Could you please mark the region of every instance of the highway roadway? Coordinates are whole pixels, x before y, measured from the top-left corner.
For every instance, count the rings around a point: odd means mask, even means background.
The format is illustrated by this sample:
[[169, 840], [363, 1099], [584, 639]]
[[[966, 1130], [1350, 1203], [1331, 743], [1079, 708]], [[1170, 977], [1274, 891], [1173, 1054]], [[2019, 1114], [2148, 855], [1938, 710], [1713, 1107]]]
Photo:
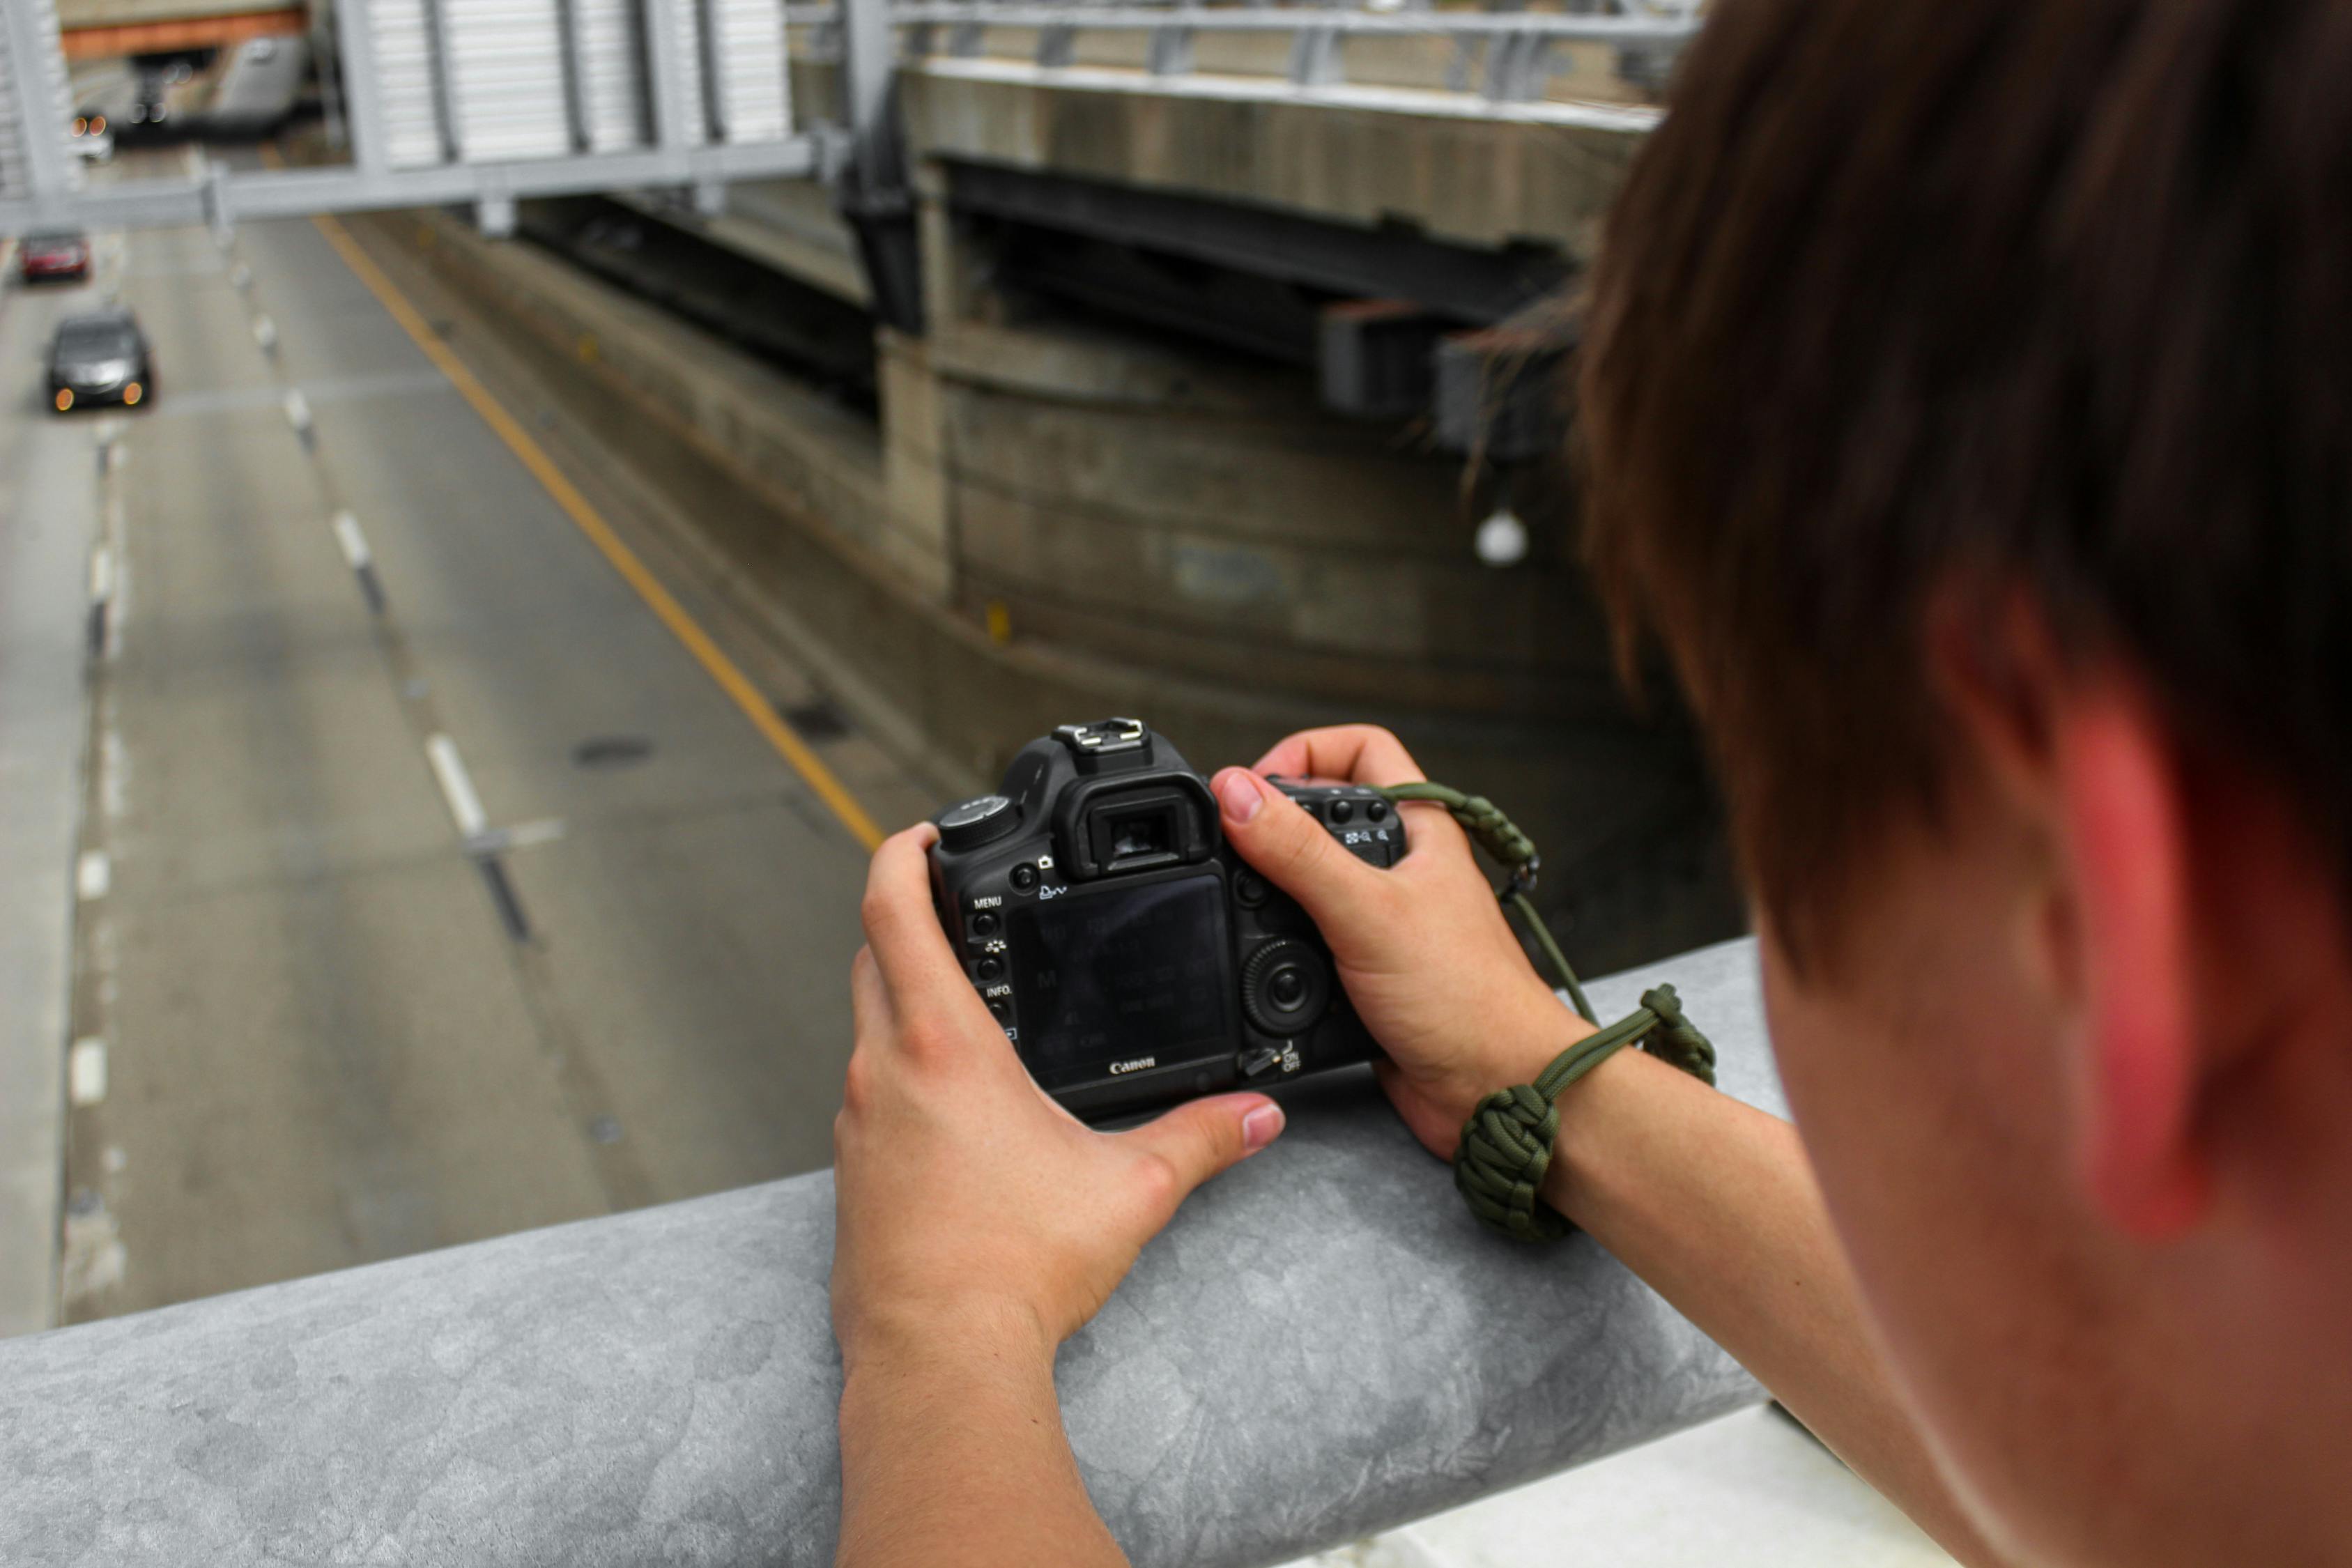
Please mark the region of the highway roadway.
[[[79, 837], [58, 852], [76, 871], [58, 1321], [98, 1317], [744, 1184], [823, 1165], [849, 1037], [845, 984], [867, 841], [936, 801], [823, 701], [823, 694], [712, 589], [712, 569], [664, 530], [649, 487], [585, 462], [524, 384], [468, 367], [457, 308], [415, 301], [335, 224], [250, 225], [226, 248], [200, 230], [99, 237], [100, 275], [88, 286], [10, 289], [0, 306], [0, 445], [16, 482], [0, 492], [0, 530], [86, 532], [98, 608], [55, 622], [88, 647], [73, 726], [87, 748]], [[119, 294], [154, 341], [157, 393], [137, 411], [49, 412], [36, 356], [58, 318]]]

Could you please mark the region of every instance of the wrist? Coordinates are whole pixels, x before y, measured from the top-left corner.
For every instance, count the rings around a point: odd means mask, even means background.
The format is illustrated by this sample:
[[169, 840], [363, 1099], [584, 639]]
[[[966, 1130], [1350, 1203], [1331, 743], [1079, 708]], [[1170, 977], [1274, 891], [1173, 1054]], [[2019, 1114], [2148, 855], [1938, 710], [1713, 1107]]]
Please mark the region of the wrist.
[[837, 1318], [836, 1333], [847, 1377], [865, 1373], [895, 1373], [957, 1366], [995, 1365], [1012, 1370], [1041, 1369], [1050, 1376], [1057, 1342], [1034, 1310], [1013, 1299], [974, 1295], [894, 1300], [886, 1305], [864, 1309]]
[[1594, 1026], [1547, 989], [1538, 989], [1524, 1000], [1508, 1024], [1490, 1030], [1483, 1042], [1486, 1047], [1465, 1084], [1459, 1120], [1465, 1121], [1485, 1097], [1502, 1089], [1533, 1082], [1548, 1065], [1570, 1046], [1595, 1032]]
[[1680, 1079], [1684, 1075], [1635, 1047], [1620, 1050], [1566, 1089], [1555, 1100], [1559, 1119], [1552, 1155], [1538, 1195], [1564, 1217], [1588, 1230], [1591, 1212], [1615, 1168], [1623, 1163], [1622, 1145], [1639, 1136], [1646, 1098], [1658, 1087], [1657, 1079]]

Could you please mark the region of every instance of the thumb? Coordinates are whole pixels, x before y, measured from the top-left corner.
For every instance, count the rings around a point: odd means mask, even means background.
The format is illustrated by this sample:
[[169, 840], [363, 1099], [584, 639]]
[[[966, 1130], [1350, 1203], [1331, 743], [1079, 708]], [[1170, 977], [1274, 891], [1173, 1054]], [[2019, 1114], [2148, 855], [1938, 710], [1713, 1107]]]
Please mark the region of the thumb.
[[1170, 1212], [1202, 1183], [1270, 1143], [1282, 1130], [1286, 1121], [1280, 1106], [1264, 1095], [1242, 1093], [1208, 1097], [1179, 1106], [1153, 1121], [1118, 1136], [1140, 1153], [1156, 1157], [1174, 1177], [1166, 1205]]
[[1338, 842], [1318, 819], [1270, 784], [1247, 770], [1236, 767], [1221, 771], [1213, 782], [1223, 833], [1255, 869], [1298, 902], [1328, 934], [1328, 915], [1343, 914], [1351, 904], [1360, 904], [1374, 889], [1359, 879], [1380, 874]]

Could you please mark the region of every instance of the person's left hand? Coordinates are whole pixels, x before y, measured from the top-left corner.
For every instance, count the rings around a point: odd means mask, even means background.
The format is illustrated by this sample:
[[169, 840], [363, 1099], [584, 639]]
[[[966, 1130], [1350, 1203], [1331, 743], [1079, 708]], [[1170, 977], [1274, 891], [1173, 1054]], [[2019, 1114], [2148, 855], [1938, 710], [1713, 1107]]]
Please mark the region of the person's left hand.
[[1089, 1130], [1039, 1090], [965, 974], [932, 907], [926, 852], [937, 835], [928, 823], [890, 837], [874, 855], [861, 914], [869, 943], [852, 966], [856, 1038], [835, 1128], [837, 1229], [832, 1294], [835, 1326], [847, 1364], [892, 1344], [1004, 1333], [1050, 1351], [1098, 1310], [1149, 1240], [1199, 1184], [1269, 1142], [1283, 1125], [1281, 1110], [1262, 1094], [1231, 1094], [1192, 1101], [1132, 1131], [1108, 1135]]

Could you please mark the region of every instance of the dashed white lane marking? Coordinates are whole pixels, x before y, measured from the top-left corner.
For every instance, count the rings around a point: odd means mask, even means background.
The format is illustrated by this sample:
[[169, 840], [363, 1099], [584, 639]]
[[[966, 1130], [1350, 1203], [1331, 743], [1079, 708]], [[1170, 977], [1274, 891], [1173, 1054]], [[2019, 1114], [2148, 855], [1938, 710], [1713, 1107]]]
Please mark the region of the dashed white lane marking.
[[487, 828], [487, 818], [456, 745], [446, 734], [436, 732], [425, 743], [428, 758], [451, 816], [461, 836], [470, 843]]
[[79, 896], [83, 901], [92, 901], [104, 898], [110, 889], [110, 862], [107, 852], [100, 850], [89, 850], [80, 855], [77, 868], [76, 884]]
[[472, 847], [478, 854], [499, 854], [558, 841], [565, 836], [566, 825], [562, 818], [541, 818], [523, 823], [509, 828], [487, 830], [472, 838]]
[[104, 605], [110, 599], [114, 583], [114, 559], [112, 550], [101, 543], [91, 553], [89, 568], [89, 594], [92, 604]]
[[127, 752], [119, 732], [111, 721], [111, 702], [108, 706], [109, 717], [101, 734], [100, 754], [100, 792], [103, 810], [109, 820], [121, 819], [126, 813], [130, 765]]
[[273, 319], [267, 314], [257, 314], [253, 318], [251, 331], [257, 344], [266, 353], [274, 352], [278, 340], [278, 331]]
[[562, 818], [543, 818], [522, 823], [506, 830], [504, 835], [506, 847], [509, 848], [523, 848], [560, 840], [564, 835], [567, 826]]
[[309, 401], [299, 388], [289, 388], [284, 396], [283, 405], [286, 416], [296, 433], [307, 439], [310, 432], [312, 418]]
[[355, 516], [350, 510], [338, 510], [332, 520], [332, 526], [349, 564], [355, 571], [362, 571], [371, 563], [372, 558], [368, 545]]
[[102, 1102], [106, 1096], [108, 1084], [108, 1066], [107, 1047], [103, 1039], [93, 1037], [76, 1040], [68, 1053], [68, 1089], [70, 1103], [76, 1107], [88, 1107]]

